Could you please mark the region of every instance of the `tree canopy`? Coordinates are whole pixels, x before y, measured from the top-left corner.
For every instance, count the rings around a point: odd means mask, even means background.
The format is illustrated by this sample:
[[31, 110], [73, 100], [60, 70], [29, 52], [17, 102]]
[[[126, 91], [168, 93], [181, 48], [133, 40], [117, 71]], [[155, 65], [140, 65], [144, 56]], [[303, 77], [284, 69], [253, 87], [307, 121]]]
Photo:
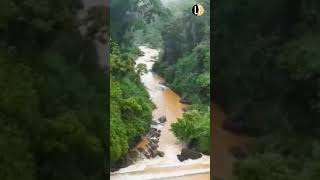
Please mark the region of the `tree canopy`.
[[0, 2], [0, 85], [1, 89], [0, 116], [0, 137], [1, 141], [0, 162], [0, 179], [6, 180], [23, 179], [33, 180], [38, 179], [83, 179], [99, 179], [105, 176], [106, 130], [106, 111], [105, 107], [107, 96], [106, 91], [107, 79], [102, 69], [98, 66], [96, 52], [93, 39], [84, 38], [79, 31], [77, 12], [82, 8], [82, 2], [75, 0], [62, 0], [54, 1], [50, 0], [38, 1], [31, 0], [23, 1], [9, 1], [5, 0]]
[[317, 151], [317, 146], [311, 146], [318, 143], [319, 133], [319, 111], [318, 107], [319, 101], [319, 62], [318, 58], [319, 54], [318, 47], [320, 6], [317, 0], [277, 0], [265, 1], [243, 0], [236, 1], [232, 0], [219, 1], [219, 5], [214, 12], [214, 21], [216, 25], [214, 30], [214, 84], [215, 100], [225, 108], [233, 121], [243, 123], [247, 133], [257, 136], [258, 142], [248, 158], [240, 161], [236, 167], [235, 174], [235, 179], [254, 179], [258, 180], [271, 179], [318, 179], [317, 170], [318, 159], [313, 157], [313, 151]]

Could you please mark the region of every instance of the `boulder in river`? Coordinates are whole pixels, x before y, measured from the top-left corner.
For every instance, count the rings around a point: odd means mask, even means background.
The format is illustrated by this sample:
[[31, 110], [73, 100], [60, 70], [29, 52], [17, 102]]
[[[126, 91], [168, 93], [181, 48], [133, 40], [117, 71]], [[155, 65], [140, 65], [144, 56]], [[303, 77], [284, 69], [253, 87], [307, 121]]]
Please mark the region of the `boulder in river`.
[[160, 91], [164, 91], [165, 89], [166, 88], [162, 85], [160, 85], [155, 88]]
[[155, 137], [159, 138], [161, 135], [158, 131], [155, 133]]
[[180, 99], [180, 103], [183, 104], [190, 104], [190, 102], [185, 99]]
[[161, 135], [159, 131], [156, 130], [158, 129], [152, 128], [151, 129], [148, 134], [149, 137], [154, 138], [152, 137], [157, 138], [161, 136], [159, 135]]
[[178, 153], [177, 157], [180, 162], [183, 162], [185, 160], [187, 159], [183, 159], [185, 158], [179, 154]]
[[193, 159], [198, 159], [202, 157], [202, 154], [198, 152], [187, 148], [183, 148], [180, 155], [177, 155], [178, 158], [181, 162], [185, 160], [191, 159], [195, 160]]
[[143, 153], [146, 158], [149, 159], [151, 158], [151, 156], [149, 152], [148, 151], [144, 151]]
[[150, 149], [149, 151], [152, 158], [155, 158], [157, 155], [157, 150], [154, 150]]
[[153, 120], [151, 121], [151, 125], [158, 125], [159, 123], [157, 121]]
[[158, 148], [160, 146], [156, 143], [150, 142], [149, 145], [151, 148], [150, 149], [154, 150]]
[[164, 157], [164, 152], [160, 151], [157, 151], [157, 155], [160, 157]]
[[140, 50], [138, 55], [140, 56], [144, 56], [146, 54], [144, 52]]
[[157, 134], [157, 129], [155, 128], [151, 128], [149, 131], [148, 135], [151, 137], [154, 137], [155, 135], [156, 132]]
[[159, 140], [155, 138], [150, 138], [152, 139], [148, 140], [154, 144], [156, 144], [160, 141]]
[[157, 120], [161, 123], [165, 123], [167, 120], [165, 116], [162, 116]]

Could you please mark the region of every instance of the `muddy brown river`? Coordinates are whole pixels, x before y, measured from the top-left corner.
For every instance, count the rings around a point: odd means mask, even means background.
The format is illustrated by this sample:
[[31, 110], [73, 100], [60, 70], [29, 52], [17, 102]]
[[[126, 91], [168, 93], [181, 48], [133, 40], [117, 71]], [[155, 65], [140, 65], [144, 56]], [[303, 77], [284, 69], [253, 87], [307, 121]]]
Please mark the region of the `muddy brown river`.
[[[144, 158], [137, 161], [134, 164], [115, 172], [111, 173], [111, 180], [140, 180], [163, 179], [190, 180], [188, 179], [206, 180], [210, 180], [210, 157], [205, 155], [201, 158], [196, 160], [188, 160], [181, 163], [177, 158], [177, 154], [180, 154], [182, 149], [185, 145], [176, 138], [170, 129], [172, 123], [177, 122], [178, 118], [182, 117], [184, 105], [180, 103], [180, 97], [169, 88], [159, 83], [165, 80], [151, 72], [152, 67], [158, 56], [159, 52], [158, 50], [148, 48], [144, 46], [139, 46], [140, 50], [145, 54], [139, 57], [136, 61], [137, 64], [142, 63], [146, 65], [149, 72], [141, 76], [141, 80], [149, 94], [151, 99], [156, 106], [156, 108], [153, 112], [154, 119], [157, 119], [162, 116], [166, 116], [167, 120], [163, 126], [159, 127], [161, 130], [161, 135], [159, 139], [159, 150], [165, 153], [164, 157], [158, 157], [151, 159]], [[143, 147], [148, 143], [143, 140], [136, 147]]]
[[[204, 156], [200, 159], [181, 162], [177, 159], [177, 154], [180, 154], [181, 150], [185, 145], [176, 138], [170, 130], [170, 125], [178, 120], [176, 119], [182, 117], [183, 113], [182, 109], [186, 106], [181, 104], [179, 95], [174, 92], [169, 88], [160, 84], [164, 79], [150, 71], [159, 54], [157, 50], [142, 46], [139, 49], [145, 54], [137, 59], [136, 63], [145, 63], [149, 72], [141, 76], [141, 80], [149, 94], [151, 99], [157, 107], [153, 112], [154, 119], [157, 119], [162, 116], [167, 116], [167, 122], [160, 128], [162, 132], [159, 141], [159, 150], [165, 153], [165, 157], [158, 157], [151, 159], [141, 159], [135, 162], [134, 164], [115, 172], [111, 173], [111, 180], [152, 180], [156, 179], [169, 180], [210, 180], [210, 156]], [[231, 133], [222, 128], [222, 123], [226, 116], [221, 108], [212, 102], [211, 109], [212, 120], [211, 127], [212, 149], [212, 169], [211, 171], [214, 177], [218, 177], [224, 179], [230, 179], [232, 176], [233, 166], [235, 159], [230, 152], [231, 147], [240, 146], [250, 143], [253, 139], [249, 137]], [[149, 143], [145, 140], [143, 140], [136, 146], [143, 148]]]

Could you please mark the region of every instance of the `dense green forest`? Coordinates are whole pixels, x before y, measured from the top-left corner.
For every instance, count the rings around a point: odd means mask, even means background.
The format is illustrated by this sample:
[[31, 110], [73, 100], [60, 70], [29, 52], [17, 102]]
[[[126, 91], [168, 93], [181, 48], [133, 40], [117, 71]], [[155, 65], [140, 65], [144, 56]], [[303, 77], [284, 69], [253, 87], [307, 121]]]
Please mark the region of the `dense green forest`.
[[134, 147], [149, 130], [152, 117], [152, 112], [155, 107], [151, 101], [148, 94], [140, 80], [139, 74], [146, 71], [144, 66], [135, 66], [135, 60], [139, 54], [138, 45], [149, 42], [150, 46], [158, 47], [161, 45], [153, 43], [159, 40], [160, 36], [154, 36], [150, 33], [159, 34], [155, 28], [155, 24], [159, 24], [159, 20], [164, 9], [160, 1], [148, 0], [143, 1], [133, 0], [131, 1], [123, 0], [112, 1], [110, 5], [111, 33], [112, 42], [111, 46], [110, 63], [110, 115], [111, 119], [110, 124], [110, 165], [115, 168], [124, 161], [125, 156], [130, 148]]
[[162, 43], [162, 38], [160, 33], [163, 28], [162, 24], [166, 21], [168, 16], [169, 10], [162, 5], [160, 0], [120, 0], [116, 1], [111, 1], [110, 4], [110, 23], [111, 37], [114, 42], [120, 45], [121, 49], [131, 49], [143, 44], [147, 44], [153, 47], [157, 48], [161, 47]]
[[[111, 142], [110, 146], [111, 152], [110, 156], [112, 166], [123, 160], [129, 149], [132, 148], [149, 129], [152, 118], [152, 111], [154, 106], [150, 100], [148, 95], [142, 84], [134, 66], [134, 61], [139, 53], [137, 49], [138, 45], [146, 45], [153, 48], [161, 49], [162, 55], [159, 61], [155, 66], [154, 71], [162, 76], [167, 80], [167, 84], [192, 104], [185, 116], [177, 124], [173, 125], [172, 129], [178, 138], [191, 144], [198, 150], [205, 153], [209, 153], [210, 135], [209, 101], [210, 101], [209, 87], [210, 75], [209, 23], [210, 11], [206, 11], [206, 15], [202, 18], [198, 18], [193, 15], [190, 10], [190, 2], [186, 3], [182, 2], [173, 9], [169, 6], [163, 5], [160, 0], [121, 0], [117, 1], [112, 1], [110, 6], [111, 18], [111, 37], [113, 41], [111, 55], [111, 85]], [[209, 1], [205, 1], [208, 8], [209, 6]], [[186, 75], [189, 77], [185, 80]], [[173, 69], [170, 67], [178, 67]]]
[[106, 128], [106, 118], [107, 80], [103, 70], [99, 67], [93, 40], [91, 37], [85, 37], [80, 34], [77, 13], [82, 7], [81, 2], [76, 0], [67, 0], [17, 1], [1, 0], [0, 5], [0, 85], [1, 89], [0, 98], [0, 180], [16, 180], [20, 179], [31, 180], [40, 179], [53, 180], [93, 180], [105, 178]]
[[134, 57], [123, 55], [116, 44], [112, 44], [111, 55], [110, 70], [110, 118], [110, 164], [113, 166], [127, 154], [128, 150], [138, 143], [142, 136], [146, 134], [150, 127], [152, 116], [153, 105], [149, 98], [149, 96], [143, 85], [141, 84], [139, 76], [135, 71], [134, 64]]
[[204, 16], [197, 17], [190, 13], [190, 8], [184, 8], [181, 14], [175, 15], [176, 7], [172, 13], [171, 11], [170, 17], [164, 25], [164, 29], [161, 33], [163, 41], [163, 53], [161, 59], [155, 64], [153, 70], [166, 79], [166, 84], [179, 94], [183, 100], [191, 104], [192, 105], [187, 108], [189, 112], [185, 113], [184, 117], [178, 121], [178, 123], [172, 125], [172, 130], [178, 138], [188, 143], [191, 147], [204, 153], [209, 154], [210, 150], [210, 118], [209, 114], [210, 98], [210, 8], [210, 1], [201, 1], [202, 5], [206, 7]]
[[225, 0], [217, 2], [214, 10], [213, 21], [216, 26], [213, 30], [214, 52], [214, 98], [216, 102], [223, 106], [229, 115], [229, 120], [241, 124], [245, 132], [257, 137], [256, 143], [251, 149], [249, 157], [239, 161], [236, 165], [234, 175], [237, 180], [291, 180], [295, 179], [314, 180], [319, 179], [320, 162], [319, 135], [319, 107], [320, 101], [319, 97], [320, 53], [319, 49], [320, 25], [320, 2], [316, 0], [272, 0], [268, 1], [244, 0]]

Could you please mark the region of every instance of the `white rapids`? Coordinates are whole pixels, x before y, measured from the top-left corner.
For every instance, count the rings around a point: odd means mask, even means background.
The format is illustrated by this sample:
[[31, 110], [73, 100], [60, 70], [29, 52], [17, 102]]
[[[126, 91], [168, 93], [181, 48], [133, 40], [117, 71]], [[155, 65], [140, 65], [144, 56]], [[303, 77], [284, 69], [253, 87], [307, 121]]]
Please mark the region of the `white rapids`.
[[209, 180], [210, 178], [210, 156], [203, 155], [202, 158], [195, 160], [188, 160], [181, 163], [177, 158], [177, 154], [180, 154], [182, 149], [185, 145], [176, 138], [170, 129], [172, 123], [176, 122], [178, 118], [182, 117], [183, 112], [182, 110], [185, 105], [180, 103], [180, 97], [169, 88], [159, 84], [163, 79], [155, 74], [151, 70], [154, 63], [158, 58], [159, 51], [145, 46], [140, 46], [139, 49], [145, 54], [136, 60], [136, 64], [142, 63], [146, 64], [148, 72], [141, 76], [141, 81], [145, 86], [149, 94], [151, 99], [156, 106], [156, 108], [153, 113], [154, 120], [164, 115], [167, 117], [167, 122], [162, 126], [157, 125], [162, 131], [159, 140], [159, 146], [158, 150], [162, 151], [165, 153], [164, 157], [158, 157], [151, 159], [147, 159], [145, 158], [137, 160], [134, 164], [111, 173], [111, 180], [144, 180], [167, 179], [177, 179], [182, 180], [186, 179]]

